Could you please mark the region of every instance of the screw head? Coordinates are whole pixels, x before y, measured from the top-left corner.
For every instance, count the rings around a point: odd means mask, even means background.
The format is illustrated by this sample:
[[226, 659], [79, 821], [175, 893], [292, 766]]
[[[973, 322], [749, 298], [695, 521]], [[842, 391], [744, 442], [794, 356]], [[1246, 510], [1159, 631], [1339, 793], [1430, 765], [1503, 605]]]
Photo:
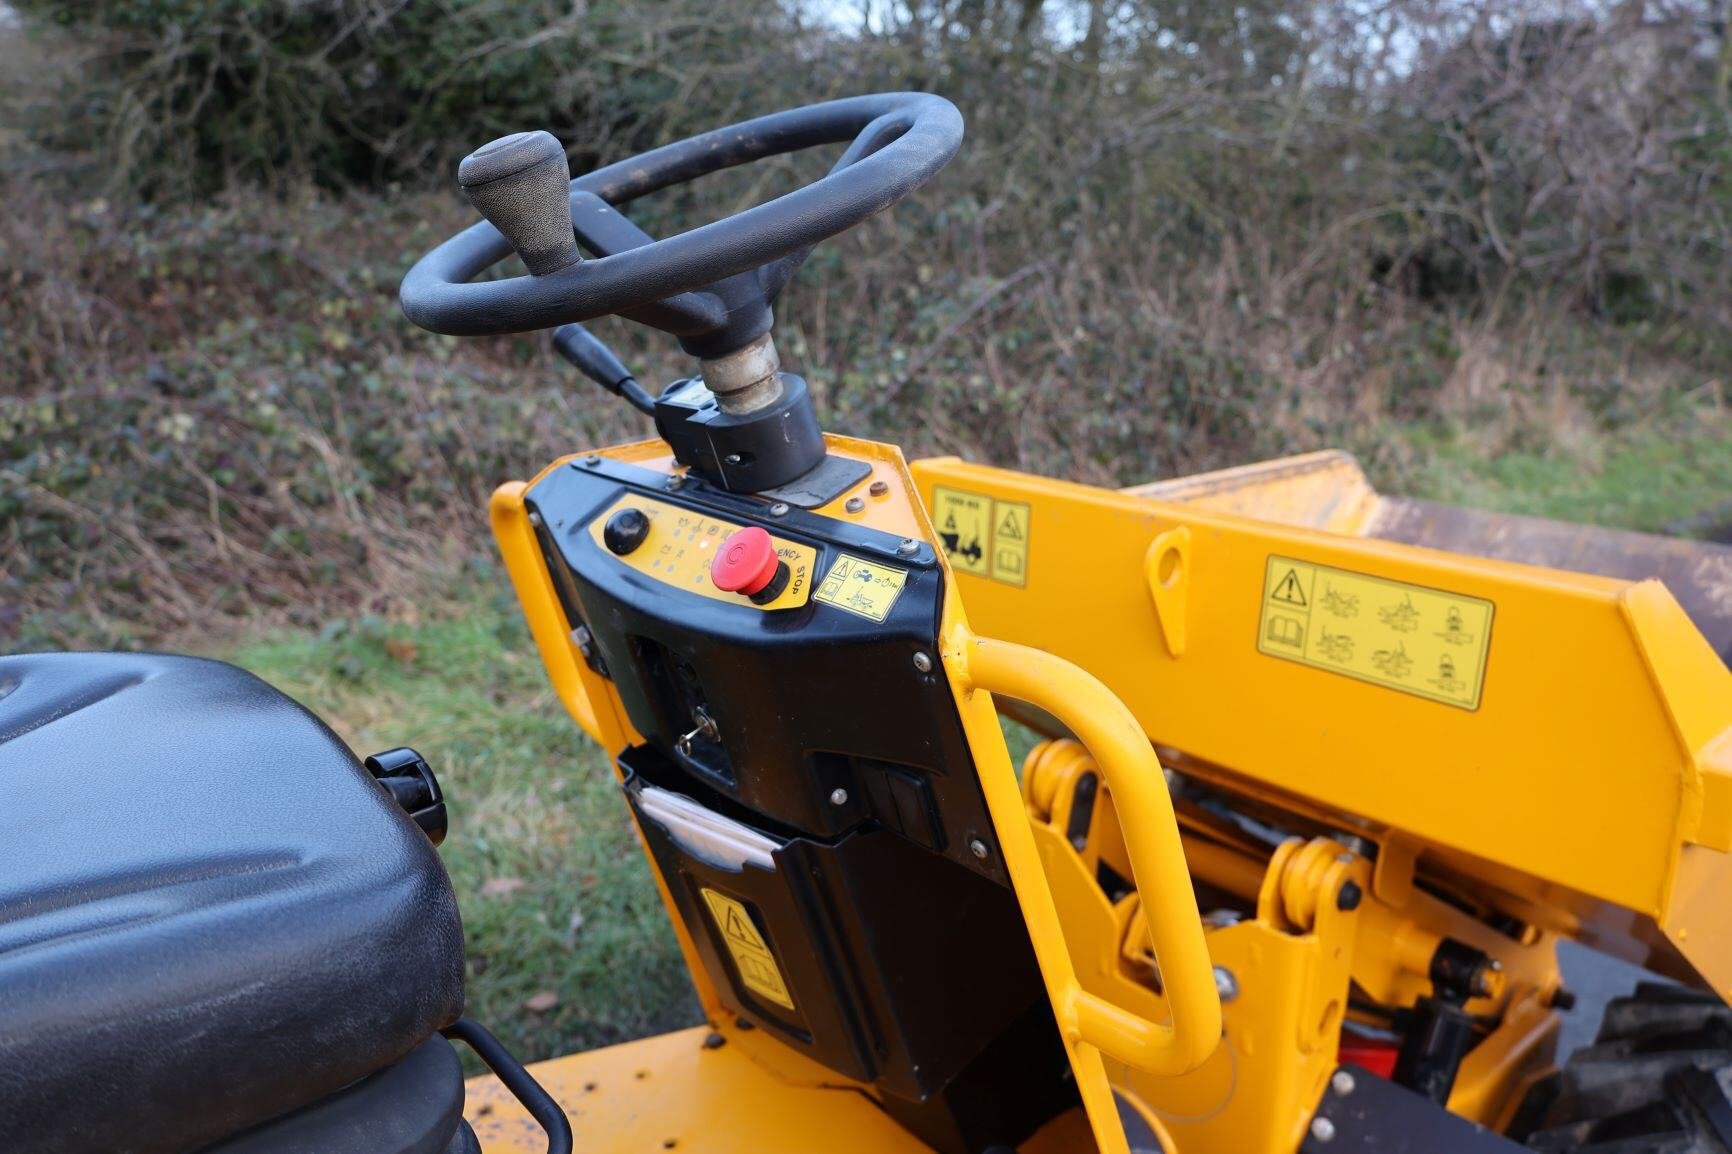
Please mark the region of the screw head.
[[852, 513], [859, 513], [864, 509], [865, 505], [864, 499], [857, 496], [848, 499], [845, 503], [845, 511]]
[[1339, 1070], [1332, 1076], [1331, 1083], [1332, 1088], [1337, 1095], [1344, 1097], [1353, 1093], [1356, 1087], [1356, 1082], [1351, 1072], [1344, 1070]]
[[736, 466], [742, 463], [743, 457], [737, 453], [732, 453], [724, 456], [724, 463], [732, 466]]
[[841, 806], [846, 804], [849, 796], [846, 790], [842, 788], [835, 788], [828, 797], [832, 805]]
[[670, 490], [676, 490], [682, 487], [685, 483], [685, 476], [678, 474], [668, 475], [665, 483], [665, 487]]
[[790, 510], [790, 506], [784, 502], [775, 502], [770, 506], [768, 511], [770, 516], [779, 518], [787, 515]]
[[1354, 881], [1347, 881], [1338, 891], [1336, 904], [1339, 910], [1350, 911], [1357, 909], [1363, 900], [1363, 892], [1360, 886]]
[[888, 483], [882, 480], [874, 480], [869, 487], [869, 494], [874, 497], [883, 497], [889, 493], [890, 487]]
[[1333, 1122], [1325, 1117], [1318, 1117], [1313, 1120], [1310, 1129], [1313, 1138], [1320, 1143], [1326, 1143], [1332, 1141], [1336, 1134], [1336, 1128]]
[[1240, 987], [1236, 977], [1231, 970], [1223, 966], [1214, 966], [1213, 971], [1214, 980], [1220, 1001], [1224, 1003], [1230, 1002], [1236, 999], [1240, 992]]
[[933, 667], [933, 663], [931, 657], [923, 651], [915, 653], [912, 658], [912, 663], [915, 669], [922, 673], [927, 673], [931, 671]]
[[918, 552], [919, 548], [919, 542], [911, 538], [904, 538], [899, 543], [896, 550], [898, 554], [906, 556], [911, 556]]
[[969, 847], [972, 854], [979, 860], [986, 860], [990, 855], [990, 849], [982, 839], [977, 837], [970, 840]]

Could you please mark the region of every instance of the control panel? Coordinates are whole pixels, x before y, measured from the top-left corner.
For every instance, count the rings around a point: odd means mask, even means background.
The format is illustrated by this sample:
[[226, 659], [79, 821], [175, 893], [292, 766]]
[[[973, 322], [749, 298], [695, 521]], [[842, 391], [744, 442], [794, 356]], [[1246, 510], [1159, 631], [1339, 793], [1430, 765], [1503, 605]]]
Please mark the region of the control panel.
[[926, 533], [913, 486], [894, 450], [844, 441], [804, 485], [756, 495], [733, 493], [681, 471], [646, 445], [572, 460], [543, 474], [523, 496], [566, 621], [593, 671], [607, 680], [641, 742], [617, 752], [623, 789], [679, 917], [729, 1009], [837, 1073], [875, 1086], [890, 1113], [934, 1147], [957, 1154], [1018, 1142], [1075, 1099], [1063, 1049], [1016, 897], [1006, 875], [938, 644], [947, 574]]
[[694, 509], [635, 494], [623, 497], [591, 524], [591, 537], [631, 568], [678, 591], [736, 604], [749, 604], [765, 610], [782, 610], [804, 605], [810, 596], [816, 549], [771, 534], [761, 527], [745, 525]]

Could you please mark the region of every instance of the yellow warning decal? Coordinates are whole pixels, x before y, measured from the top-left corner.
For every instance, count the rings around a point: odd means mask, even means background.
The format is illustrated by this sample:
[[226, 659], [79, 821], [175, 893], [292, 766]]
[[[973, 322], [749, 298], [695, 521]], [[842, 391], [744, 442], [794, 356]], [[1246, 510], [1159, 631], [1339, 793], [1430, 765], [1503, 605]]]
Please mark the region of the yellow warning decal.
[[1258, 636], [1259, 652], [1469, 710], [1478, 709], [1488, 656], [1495, 605], [1488, 600], [1279, 556], [1270, 556], [1266, 571]]
[[990, 496], [942, 487], [934, 487], [933, 518], [943, 548], [953, 570], [1018, 586], [1026, 586], [1032, 509], [1028, 504], [994, 499]]
[[795, 1006], [773, 954], [743, 903], [709, 888], [700, 886], [701, 894], [730, 953], [742, 983], [755, 994], [792, 1011]]
[[906, 584], [907, 572], [896, 568], [878, 564], [843, 553], [835, 561], [814, 594], [817, 600], [877, 622], [883, 622]]

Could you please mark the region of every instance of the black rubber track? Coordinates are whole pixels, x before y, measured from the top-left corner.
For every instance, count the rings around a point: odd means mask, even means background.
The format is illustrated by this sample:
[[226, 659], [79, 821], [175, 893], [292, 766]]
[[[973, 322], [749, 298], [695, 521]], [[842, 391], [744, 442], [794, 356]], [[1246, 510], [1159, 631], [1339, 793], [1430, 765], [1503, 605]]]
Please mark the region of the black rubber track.
[[1732, 1154], [1732, 1009], [1711, 994], [1664, 984], [1642, 983], [1633, 994], [1608, 1002], [1595, 1043], [1574, 1053], [1559, 1075], [1535, 1088], [1522, 1109], [1518, 1125], [1530, 1149], [1573, 1154]]

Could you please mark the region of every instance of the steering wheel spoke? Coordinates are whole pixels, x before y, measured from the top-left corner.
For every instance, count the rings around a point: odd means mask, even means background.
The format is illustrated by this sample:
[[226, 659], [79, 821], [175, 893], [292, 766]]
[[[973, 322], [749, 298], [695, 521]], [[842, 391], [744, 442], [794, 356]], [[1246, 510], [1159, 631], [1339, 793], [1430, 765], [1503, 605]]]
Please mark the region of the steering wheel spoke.
[[600, 197], [588, 191], [574, 190], [570, 196], [574, 233], [584, 248], [597, 256], [604, 257], [653, 244], [655, 240], [616, 208]]

